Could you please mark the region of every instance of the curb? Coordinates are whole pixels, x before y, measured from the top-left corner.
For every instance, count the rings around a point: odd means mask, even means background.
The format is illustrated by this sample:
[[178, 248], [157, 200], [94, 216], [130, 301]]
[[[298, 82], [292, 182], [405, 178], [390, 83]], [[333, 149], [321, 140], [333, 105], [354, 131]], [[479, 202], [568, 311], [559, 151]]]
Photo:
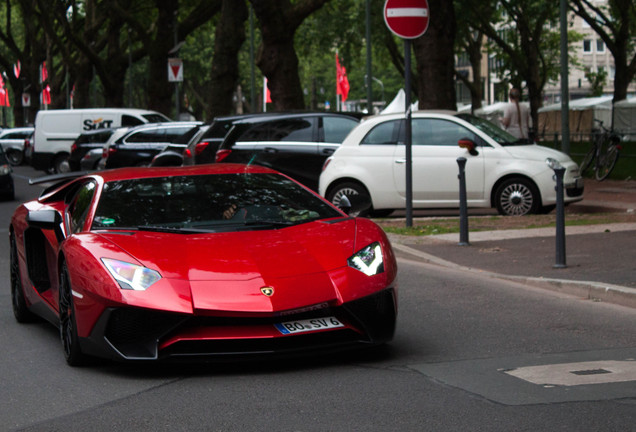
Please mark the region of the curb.
[[588, 281], [577, 281], [547, 278], [540, 278], [508, 275], [462, 266], [410, 247], [402, 243], [392, 242], [393, 249], [417, 257], [421, 261], [445, 267], [469, 272], [473, 272], [495, 278], [513, 281], [536, 287], [579, 297], [594, 301], [599, 301], [632, 308], [636, 308], [636, 289], [604, 283]]

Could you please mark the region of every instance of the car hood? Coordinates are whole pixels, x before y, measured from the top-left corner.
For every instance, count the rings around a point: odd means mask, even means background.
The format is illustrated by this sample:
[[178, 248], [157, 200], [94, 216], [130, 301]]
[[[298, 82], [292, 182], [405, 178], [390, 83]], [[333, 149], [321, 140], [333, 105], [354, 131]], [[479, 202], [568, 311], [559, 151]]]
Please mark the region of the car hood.
[[560, 151], [546, 147], [534, 144], [535, 145], [510, 146], [506, 146], [505, 149], [510, 155], [516, 158], [521, 159], [539, 161], [543, 161], [547, 158], [552, 158], [563, 163], [571, 161], [571, 157]]
[[[257, 312], [270, 312], [274, 310], [285, 310], [335, 301], [340, 296], [329, 272], [346, 266], [348, 258], [353, 254], [356, 225], [355, 220], [347, 220], [337, 223], [314, 222], [276, 230], [234, 232], [230, 233], [178, 234], [139, 231], [128, 235], [107, 232], [101, 235], [146, 266], [159, 271], [163, 278], [185, 280], [189, 282], [194, 309]], [[265, 287], [273, 287], [276, 295], [269, 299], [260, 290]]]

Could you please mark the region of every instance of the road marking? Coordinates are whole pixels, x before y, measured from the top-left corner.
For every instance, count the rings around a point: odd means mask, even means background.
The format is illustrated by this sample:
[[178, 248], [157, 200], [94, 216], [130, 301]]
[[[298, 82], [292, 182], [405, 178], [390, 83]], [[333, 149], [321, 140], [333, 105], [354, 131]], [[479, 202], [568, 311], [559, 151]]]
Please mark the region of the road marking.
[[505, 371], [507, 374], [538, 385], [551, 385], [570, 386], [612, 383], [632, 381], [636, 381], [636, 361], [595, 361], [591, 362], [587, 362], [556, 364], [524, 367], [512, 370]]

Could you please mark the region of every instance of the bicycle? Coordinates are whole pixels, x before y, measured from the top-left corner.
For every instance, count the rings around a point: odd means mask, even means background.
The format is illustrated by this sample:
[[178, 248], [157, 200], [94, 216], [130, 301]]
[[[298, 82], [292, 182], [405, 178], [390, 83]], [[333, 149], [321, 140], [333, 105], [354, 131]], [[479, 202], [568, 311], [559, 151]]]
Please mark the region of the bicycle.
[[610, 174], [617, 162], [621, 148], [620, 143], [621, 139], [615, 132], [603, 126], [603, 122], [599, 120], [595, 119], [593, 120], [599, 123], [599, 128], [592, 131], [592, 146], [581, 162], [580, 167], [581, 175], [585, 173], [594, 163], [593, 167], [597, 181], [604, 181]]

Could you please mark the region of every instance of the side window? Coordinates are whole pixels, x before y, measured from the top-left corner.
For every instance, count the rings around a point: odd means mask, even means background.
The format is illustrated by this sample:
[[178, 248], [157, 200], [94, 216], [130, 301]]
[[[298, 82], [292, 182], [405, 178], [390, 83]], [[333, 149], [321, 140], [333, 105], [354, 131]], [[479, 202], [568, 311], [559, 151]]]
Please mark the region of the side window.
[[192, 129], [191, 125], [186, 127], [169, 128], [165, 130], [165, 137], [166, 141], [171, 142], [175, 142], [185, 134], [191, 130]]
[[439, 119], [413, 119], [412, 124], [412, 141], [413, 145], [457, 146], [458, 141], [463, 138], [469, 138], [475, 142], [479, 141], [475, 134], [463, 126], [451, 121]]
[[126, 115], [122, 115], [121, 124], [122, 127], [129, 127], [144, 124], [144, 122], [137, 118], [132, 116]]
[[268, 132], [269, 128], [269, 123], [262, 123], [252, 126], [240, 136], [237, 140], [237, 142], [254, 141], [267, 141], [269, 136]]
[[361, 142], [361, 144], [376, 145], [397, 144], [397, 133], [399, 129], [400, 120], [394, 120], [381, 123], [377, 125], [368, 132]]
[[345, 138], [348, 134], [358, 123], [353, 119], [334, 117], [325, 117], [322, 119], [324, 135], [324, 142], [331, 143], [342, 143]]
[[70, 223], [70, 229], [71, 233], [78, 233], [83, 227], [88, 214], [96, 186], [94, 182], [88, 182], [82, 186], [81, 186], [68, 210], [70, 217], [69, 219]]
[[286, 141], [309, 142], [314, 141], [313, 134], [313, 119], [307, 118], [299, 118], [295, 119], [288, 119], [272, 122], [269, 129], [269, 141]]
[[165, 142], [165, 130], [159, 129], [151, 129], [137, 132], [130, 135], [125, 139], [125, 142], [130, 143], [146, 143], [161, 142]]

